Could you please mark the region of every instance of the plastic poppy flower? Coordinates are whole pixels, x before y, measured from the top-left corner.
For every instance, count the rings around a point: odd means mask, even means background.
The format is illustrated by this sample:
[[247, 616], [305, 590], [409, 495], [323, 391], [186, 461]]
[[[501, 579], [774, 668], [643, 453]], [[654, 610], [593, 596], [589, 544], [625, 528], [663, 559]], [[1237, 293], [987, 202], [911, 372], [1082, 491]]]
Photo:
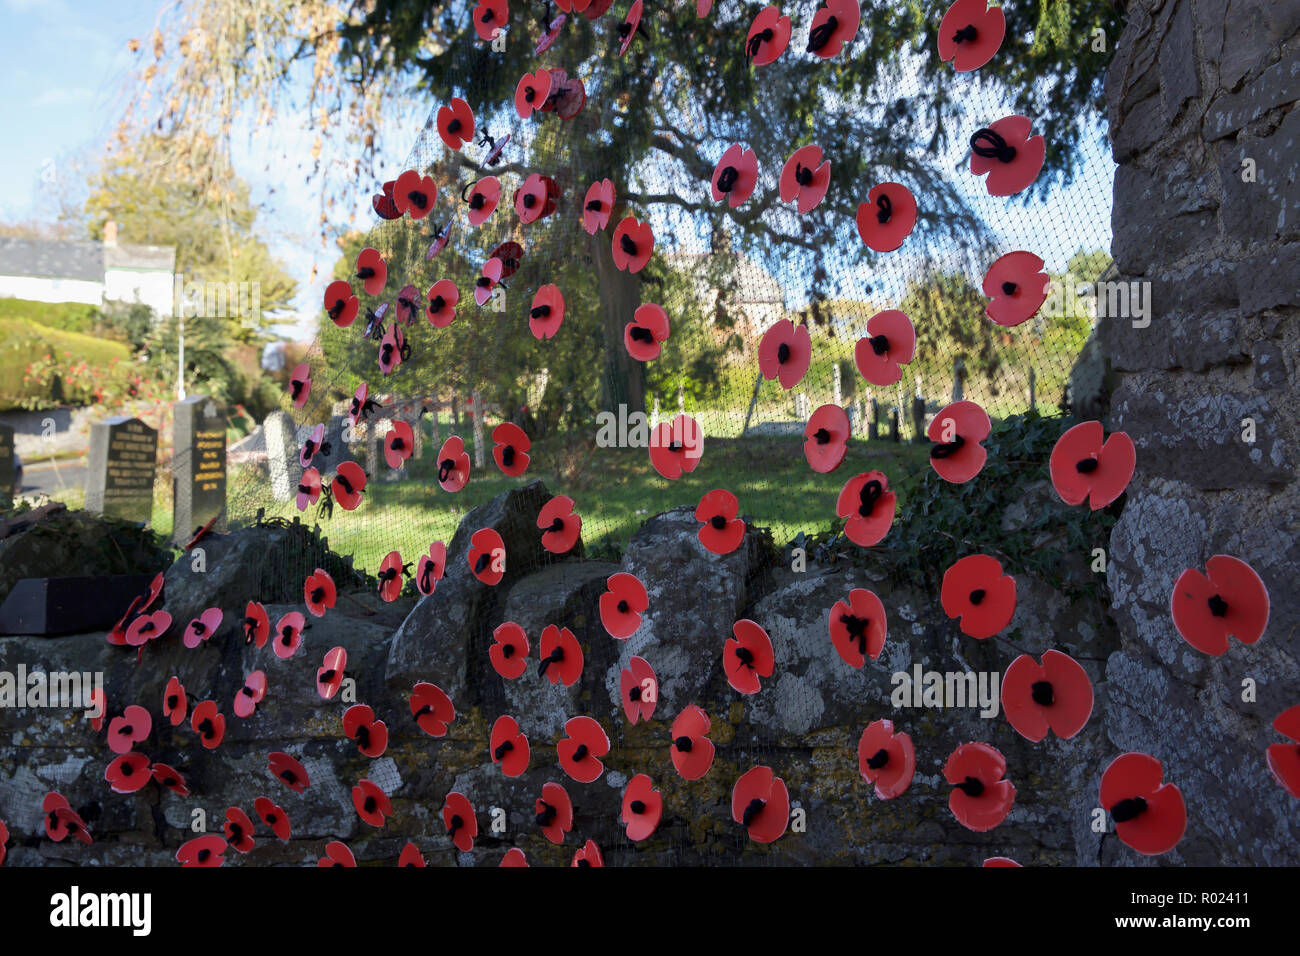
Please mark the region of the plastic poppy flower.
[[519, 243], [512, 241], [508, 241], [498, 244], [489, 254], [489, 258], [495, 258], [501, 260], [501, 267], [500, 280], [508, 279], [517, 272], [521, 264], [524, 252], [523, 248]]
[[409, 215], [414, 220], [421, 220], [430, 213], [437, 196], [437, 188], [432, 178], [428, 176], [421, 176], [417, 170], [406, 170], [397, 178], [394, 189], [394, 204], [400, 213]]
[[340, 841], [330, 841], [325, 848], [325, 855], [318, 859], [317, 868], [334, 867], [355, 868], [357, 864], [354, 856], [348, 847]]
[[641, 19], [643, 11], [643, 0], [634, 0], [625, 19], [618, 28], [619, 46], [618, 55], [621, 59], [636, 35]]
[[475, 284], [474, 297], [477, 304], [481, 307], [491, 299], [495, 288], [502, 275], [503, 265], [500, 259], [491, 256], [485, 263], [481, 269], [481, 273]]
[[788, 390], [797, 385], [807, 373], [811, 357], [811, 338], [807, 326], [802, 324], [796, 326], [790, 319], [776, 321], [764, 334], [759, 344], [759, 361], [761, 373], [765, 379], [778, 378], [782, 388]]
[[624, 791], [620, 818], [625, 826], [628, 839], [635, 843], [649, 838], [657, 829], [662, 815], [663, 799], [662, 793], [654, 788], [651, 778], [642, 772], [633, 777]]
[[474, 8], [472, 14], [472, 22], [478, 37], [485, 42], [490, 42], [495, 39], [498, 32], [506, 28], [509, 16], [509, 12], [507, 0], [481, 0]]
[[405, 337], [395, 321], [392, 326], [385, 331], [381, 337], [378, 361], [381, 372], [386, 375], [391, 374], [401, 363], [404, 357], [410, 354], [405, 342]]
[[321, 667], [317, 669], [316, 680], [316, 686], [318, 694], [322, 699], [328, 700], [333, 698], [338, 692], [344, 679], [347, 660], [347, 653], [345, 648], [341, 646], [336, 646], [326, 653], [323, 658]]
[[826, 5], [815, 12], [811, 25], [806, 51], [826, 60], [839, 54], [845, 45], [853, 40], [859, 28], [861, 15], [858, 0], [827, 0]]
[[189, 840], [179, 847], [175, 855], [176, 860], [184, 867], [222, 867], [225, 861], [224, 853], [228, 846], [227, 841], [219, 834], [206, 834]]
[[252, 822], [244, 811], [238, 807], [229, 807], [226, 812], [223, 829], [228, 845], [239, 852], [246, 853], [252, 850], [255, 845]]
[[873, 187], [868, 193], [867, 201], [859, 205], [856, 216], [858, 232], [864, 244], [875, 251], [883, 253], [897, 250], [914, 229], [918, 213], [916, 201], [910, 190], [898, 183], [886, 182]]
[[158, 639], [164, 636], [170, 627], [172, 622], [171, 616], [167, 611], [160, 610], [149, 614], [143, 614], [137, 617], [127, 628], [125, 636], [127, 645], [134, 647], [141, 647], [149, 641]]
[[746, 528], [744, 521], [737, 517], [739, 506], [736, 496], [725, 489], [713, 489], [702, 497], [695, 511], [695, 519], [702, 523], [697, 535], [701, 543], [710, 553], [722, 555], [735, 551], [743, 541]]
[[607, 579], [607, 591], [601, 595], [599, 605], [601, 622], [608, 633], [616, 639], [624, 640], [632, 636], [640, 626], [643, 614], [648, 607], [648, 597], [645, 587], [634, 575], [624, 572], [617, 572]]
[[216, 703], [210, 699], [196, 704], [191, 715], [191, 727], [194, 732], [199, 735], [200, 742], [205, 749], [214, 749], [219, 746], [224, 738], [225, 728], [225, 717], [219, 711]]
[[716, 165], [711, 184], [712, 196], [715, 202], [719, 202], [726, 196], [730, 208], [736, 208], [745, 202], [752, 194], [757, 184], [758, 166], [756, 154], [751, 150], [739, 144], [733, 144], [725, 152]]
[[1033, 183], [1044, 164], [1046, 146], [1043, 136], [1032, 136], [1032, 123], [1029, 118], [1019, 115], [1011, 115], [998, 120], [973, 134], [970, 141], [971, 149], [970, 172], [977, 176], [987, 176], [984, 187], [991, 196], [1007, 196], [1016, 194]]
[[940, 60], [952, 63], [955, 72], [966, 72], [976, 70], [989, 62], [999, 49], [1005, 35], [1005, 20], [1003, 10], [998, 6], [988, 6], [987, 0], [956, 0], [944, 15], [938, 30], [938, 49]]
[[[359, 301], [348, 280], [335, 280], [327, 286], [324, 295], [324, 307], [328, 315], [335, 325], [341, 328], [346, 328], [352, 325], [359, 313]], [[306, 373], [309, 369], [306, 363], [302, 363], [295, 370], [301, 369]], [[294, 389], [293, 396], [296, 405], [299, 393]], [[304, 379], [309, 379], [309, 375], [303, 375]]]
[[544, 31], [538, 39], [534, 49], [534, 55], [539, 56], [552, 46], [567, 20], [567, 16], [563, 13], [546, 23], [544, 17], [542, 21], [545, 27]]
[[413, 430], [410, 424], [402, 419], [392, 420], [392, 426], [385, 436], [384, 445], [384, 451], [385, 461], [391, 469], [401, 469], [414, 452]]
[[540, 110], [544, 112], [554, 112], [563, 120], [571, 120], [577, 116], [586, 102], [586, 91], [584, 82], [577, 77], [569, 78], [563, 69], [550, 69], [551, 87], [550, 94]]
[[941, 605], [949, 618], [960, 618], [960, 630], [975, 639], [985, 639], [998, 633], [1010, 624], [1016, 609], [1016, 583], [1013, 575], [1004, 575], [1002, 565], [994, 557], [976, 553], [960, 559], [946, 570], [941, 585]]
[[543, 834], [553, 844], [562, 844], [565, 836], [573, 827], [573, 811], [571, 799], [562, 785], [554, 782], [549, 782], [543, 785], [541, 796], [535, 801], [535, 819]]
[[453, 434], [442, 445], [437, 456], [438, 466], [437, 480], [444, 491], [453, 493], [461, 490], [469, 480], [470, 472], [470, 459], [465, 451], [463, 439]]
[[741, 619], [733, 625], [733, 637], [725, 642], [723, 654], [724, 671], [731, 687], [741, 694], [753, 694], [761, 690], [760, 678], [770, 677], [774, 669], [774, 654], [770, 638], [765, 630], [751, 619]]
[[845, 519], [845, 535], [856, 544], [863, 547], [874, 547], [888, 534], [895, 516], [897, 501], [896, 493], [888, 490], [888, 478], [881, 471], [856, 474], [846, 482], [837, 498], [836, 511], [837, 516]]
[[516, 847], [508, 849], [498, 867], [517, 868], [527, 868], [528, 864], [524, 851]]
[[439, 686], [426, 682], [420, 682], [414, 685], [409, 700], [409, 705], [412, 715], [423, 732], [433, 737], [438, 738], [446, 736], [450, 724], [454, 721], [456, 714], [454, 705], [450, 697]]
[[991, 432], [991, 422], [987, 414], [978, 404], [968, 401], [960, 401], [948, 405], [935, 416], [926, 432], [933, 443], [930, 450], [930, 464], [940, 477], [952, 483], [963, 483], [975, 477], [983, 467], [988, 454], [981, 444]]
[[416, 566], [415, 584], [420, 594], [425, 596], [434, 593], [438, 582], [444, 577], [446, 558], [446, 544], [441, 541], [436, 541], [431, 545], [427, 554], [421, 556]]
[[584, 229], [591, 235], [606, 228], [614, 207], [616, 192], [612, 181], [607, 178], [591, 184], [585, 194], [582, 218]]
[[565, 303], [563, 295], [559, 287], [553, 284], [547, 284], [540, 287], [534, 295], [529, 312], [529, 330], [538, 341], [552, 338], [560, 330], [565, 314]]
[[530, 224], [548, 216], [555, 210], [558, 193], [558, 187], [552, 178], [533, 172], [516, 191], [514, 197], [515, 212], [523, 224]]
[[851, 435], [851, 426], [846, 412], [840, 405], [828, 404], [819, 407], [812, 415], [804, 430], [805, 440], [803, 447], [806, 459], [814, 472], [827, 473], [835, 470], [841, 463], [847, 451], [847, 445]]
[[1006, 857], [991, 857], [983, 860], [982, 867], [987, 868], [1022, 868], [1022, 865], [1011, 859]]
[[781, 15], [780, 9], [775, 5], [770, 5], [762, 10], [754, 19], [748, 32], [745, 47], [746, 56], [753, 66], [760, 66], [770, 64], [780, 57], [788, 45], [791, 33], [791, 22], [789, 18]]
[[828, 626], [832, 644], [843, 661], [852, 667], [862, 669], [867, 658], [877, 660], [887, 640], [887, 621], [884, 607], [878, 596], [868, 589], [856, 588], [850, 591], [848, 602], [837, 601], [831, 609]]
[[504, 578], [506, 555], [504, 543], [499, 533], [490, 528], [483, 528], [472, 535], [467, 557], [471, 571], [480, 582], [490, 586], [496, 586]]
[[672, 744], [670, 750], [670, 756], [676, 770], [683, 779], [696, 780], [704, 776], [710, 768], [714, 757], [715, 748], [708, 735], [711, 723], [706, 713], [697, 705], [688, 705], [676, 717], [671, 727]]
[[66, 798], [56, 791], [51, 791], [46, 794], [42, 802], [43, 820], [47, 836], [54, 842], [61, 842], [70, 835], [89, 845], [93, 840], [79, 814], [72, 810]]
[[603, 773], [605, 767], [599, 758], [608, 754], [610, 747], [609, 739], [604, 729], [594, 718], [587, 716], [578, 716], [567, 721], [564, 728], [567, 736], [557, 742], [557, 753], [561, 766], [572, 779], [582, 783], [591, 783]]
[[449, 104], [439, 108], [436, 121], [438, 134], [447, 147], [455, 151], [461, 150], [464, 145], [474, 141], [475, 129], [475, 116], [468, 103], [463, 98], [453, 97]]
[[336, 474], [331, 484], [332, 499], [344, 510], [351, 511], [358, 507], [362, 499], [367, 477], [361, 466], [352, 461], [344, 461], [337, 466]]
[[638, 221], [635, 217], [629, 216], [621, 220], [612, 236], [612, 257], [616, 268], [634, 274], [642, 270], [648, 262], [654, 250], [654, 238], [651, 223]]
[[491, 216], [499, 203], [501, 188], [501, 184], [498, 178], [491, 176], [487, 176], [474, 183], [466, 200], [469, 208], [468, 219], [470, 225], [475, 227], [479, 226]]
[[906, 792], [913, 780], [915, 769], [915, 754], [913, 744], [908, 734], [894, 731], [893, 721], [882, 718], [868, 725], [861, 736], [857, 748], [859, 771], [864, 780], [875, 785], [875, 796], [882, 800], [894, 799]]
[[1259, 640], [1267, 626], [1270, 608], [1268, 592], [1262, 580], [1250, 565], [1233, 556], [1215, 555], [1206, 562], [1206, 575], [1193, 568], [1186, 569], [1176, 581], [1171, 598], [1171, 613], [1178, 632], [1191, 646], [1204, 653], [1217, 657], [1227, 652], [1230, 636], [1245, 644], [1254, 644]]
[[584, 663], [584, 657], [581, 647], [573, 633], [567, 627], [561, 628], [553, 624], [547, 626], [541, 634], [539, 652], [540, 659], [539, 676], [545, 677], [553, 684], [561, 683], [566, 687], [572, 686], [580, 678]]
[[169, 765], [161, 763], [155, 763], [152, 768], [152, 779], [159, 785], [181, 796], [189, 796], [190, 792], [182, 775]]
[[582, 847], [576, 851], [570, 866], [574, 868], [587, 867], [604, 867], [603, 858], [598, 846], [594, 840], [588, 839]]
[[444, 249], [448, 242], [454, 224], [454, 220], [450, 220], [432, 236], [432, 240], [426, 253], [426, 261], [433, 259]]
[[400, 218], [401, 214], [398, 210], [394, 201], [394, 189], [397, 181], [388, 181], [381, 184], [381, 192], [372, 195], [372, 208], [381, 219], [388, 220], [394, 220]]
[[426, 868], [427, 866], [425, 859], [415, 843], [408, 841], [404, 846], [399, 856], [398, 866], [404, 868], [408, 867], [421, 868]]
[[245, 614], [242, 624], [246, 644], [253, 643], [259, 649], [265, 646], [270, 634], [270, 625], [268, 613], [263, 605], [259, 602], [249, 601], [246, 606]]
[[185, 647], [192, 649], [209, 640], [219, 628], [223, 619], [223, 612], [218, 608], [208, 608], [188, 624], [183, 635], [183, 643]]
[[998, 826], [1011, 810], [1017, 791], [1010, 781], [1003, 779], [1006, 771], [1005, 759], [998, 750], [985, 743], [966, 743], [957, 747], [946, 762], [943, 771], [945, 779], [955, 787], [949, 798], [949, 806], [955, 818], [965, 827], [975, 832], [985, 832]]
[[282, 659], [287, 659], [295, 655], [301, 644], [302, 632], [306, 626], [306, 619], [301, 612], [293, 611], [285, 614], [277, 622], [275, 626], [275, 637], [272, 643], [273, 650], [276, 656]]
[[296, 793], [302, 794], [310, 785], [310, 779], [306, 770], [300, 762], [289, 754], [279, 751], [268, 754], [268, 768], [271, 775], [282, 782]]
[[905, 313], [899, 310], [885, 310], [874, 315], [868, 320], [866, 328], [867, 336], [859, 339], [855, 347], [855, 364], [860, 374], [871, 384], [883, 387], [897, 383], [902, 377], [901, 366], [911, 363], [915, 353], [916, 335], [913, 325]]
[[536, 111], [542, 108], [551, 92], [552, 80], [550, 72], [542, 67], [534, 73], [524, 73], [518, 82], [514, 96], [514, 104], [516, 112], [520, 119], [527, 119]]
[[661, 476], [670, 480], [677, 480], [685, 473], [693, 472], [701, 459], [704, 439], [703, 431], [693, 417], [679, 413], [670, 423], [661, 423], [652, 430], [649, 440], [649, 456], [652, 465]]
[[1004, 713], [1014, 729], [1028, 740], [1035, 742], [1042, 741], [1050, 729], [1059, 739], [1069, 739], [1077, 735], [1086, 724], [1092, 712], [1094, 697], [1091, 682], [1082, 666], [1070, 656], [1055, 650], [1046, 650], [1040, 664], [1027, 654], [1017, 657], [1004, 673], [1000, 697]]
[[322, 489], [322, 483], [319, 470], [313, 467], [308, 467], [303, 472], [299, 480], [296, 490], [296, 506], [299, 511], [304, 511], [316, 504], [319, 499]]
[[519, 729], [517, 722], [509, 715], [502, 715], [494, 722], [490, 736], [489, 751], [492, 762], [500, 765], [504, 775], [510, 779], [521, 775], [527, 770], [530, 760], [530, 746], [527, 738]]
[[391, 800], [383, 789], [368, 779], [362, 779], [352, 789], [351, 794], [353, 806], [361, 820], [372, 827], [380, 828], [385, 825], [386, 819], [393, 811]]
[[335, 608], [337, 597], [336, 587], [330, 575], [322, 569], [318, 568], [305, 579], [303, 589], [304, 601], [310, 613], [316, 617], [323, 617], [327, 609]]
[[660, 306], [653, 303], [646, 303], [636, 309], [633, 320], [625, 326], [624, 337], [624, 344], [630, 356], [637, 361], [648, 362], [658, 358], [661, 352], [662, 343], [668, 339], [670, 332], [669, 321], [666, 311]]
[[711, 12], [713, 5], [713, 0], [696, 0], [697, 18], [704, 18]]
[[374, 248], [366, 247], [358, 255], [356, 266], [356, 278], [362, 281], [365, 293], [375, 298], [381, 294], [386, 284], [387, 276], [387, 265], [380, 253]]
[[498, 626], [493, 632], [494, 642], [489, 648], [489, 657], [495, 671], [504, 679], [516, 679], [524, 674], [530, 647], [525, 631], [519, 624], [508, 621]]
[[291, 400], [295, 408], [300, 409], [304, 407], [310, 394], [311, 382], [310, 367], [308, 363], [304, 362], [296, 366], [291, 373], [289, 385]]
[[795, 151], [786, 161], [779, 179], [780, 196], [783, 202], [797, 202], [797, 209], [800, 214], [807, 213], [821, 203], [824, 198], [830, 183], [831, 165], [830, 160], [824, 161], [821, 147], [810, 144]]
[[244, 718], [251, 717], [255, 711], [256, 707], [265, 697], [267, 686], [267, 679], [265, 673], [259, 669], [249, 674], [245, 679], [243, 685], [235, 696], [232, 708], [237, 717]]
[[124, 754], [131, 750], [135, 744], [147, 739], [152, 729], [152, 717], [147, 709], [138, 705], [131, 705], [125, 708], [122, 715], [114, 718], [109, 722], [108, 739], [109, 749], [116, 754]]
[[255, 812], [265, 825], [271, 828], [275, 836], [282, 841], [289, 841], [291, 834], [291, 825], [289, 817], [281, 807], [265, 796], [258, 796], [254, 802]]
[[107, 636], [108, 643], [125, 647], [127, 619], [137, 612], [143, 614], [152, 606], [161, 594], [164, 588], [165, 579], [163, 573], [159, 571], [152, 580], [148, 593], [134, 597], [124, 613]]
[[373, 758], [381, 757], [386, 749], [388, 741], [388, 730], [385, 722], [376, 718], [371, 707], [365, 704], [354, 704], [345, 711], [342, 718], [344, 736], [357, 742], [359, 751], [364, 755]]
[[450, 279], [443, 279], [434, 283], [427, 292], [425, 314], [431, 325], [436, 328], [446, 328], [455, 320], [456, 314], [455, 307], [459, 300], [459, 291], [454, 281]]
[[1088, 421], [1072, 427], [1063, 434], [1054, 447], [1049, 462], [1050, 475], [1054, 489], [1065, 504], [1078, 505], [1087, 500], [1093, 511], [1106, 507], [1123, 494], [1133, 476], [1136, 460], [1135, 445], [1125, 432], [1114, 432], [1106, 439], [1101, 421]]
[[530, 462], [529, 451], [532, 444], [525, 431], [513, 422], [504, 422], [494, 428], [492, 438], [494, 443], [493, 458], [501, 472], [513, 478], [523, 474]]
[[441, 815], [448, 836], [457, 848], [463, 852], [470, 851], [478, 834], [478, 825], [473, 806], [463, 794], [454, 791], [448, 794]]
[[104, 777], [114, 792], [123, 794], [136, 792], [145, 786], [152, 778], [149, 758], [143, 754], [132, 751], [117, 757], [107, 766]]
[[790, 814], [790, 802], [787, 788], [782, 778], [776, 777], [771, 768], [766, 766], [756, 766], [741, 776], [734, 785], [731, 804], [733, 820], [745, 827], [750, 838], [759, 843], [772, 843], [785, 833]]
[[368, 397], [368, 386], [367, 382], [362, 382], [357, 388], [350, 404], [348, 418], [351, 425], [356, 426], [364, 419], [368, 417], [369, 413], [379, 405]]
[[1289, 744], [1270, 744], [1266, 751], [1267, 764], [1275, 780], [1292, 796], [1300, 799], [1300, 736], [1300, 704], [1290, 708], [1282, 713], [1274, 720], [1272, 725], [1275, 731], [1291, 740]]
[[174, 728], [184, 722], [188, 709], [187, 695], [184, 686], [176, 676], [171, 676], [165, 688], [163, 712]]
[[582, 521], [580, 516], [574, 512], [574, 501], [566, 496], [555, 496], [548, 500], [539, 513], [536, 523], [538, 528], [542, 529], [541, 542], [546, 551], [556, 554], [567, 554], [577, 543], [581, 534]]
[[1008, 327], [1018, 326], [1035, 315], [1046, 300], [1051, 280], [1044, 270], [1044, 261], [1038, 256], [1028, 251], [1015, 251], [1002, 256], [991, 265], [983, 280], [982, 290], [991, 300], [985, 309], [985, 314], [997, 325]]
[[305, 441], [300, 451], [299, 462], [304, 469], [309, 467], [317, 454], [321, 451], [324, 433], [324, 424], [317, 424]]
[[1098, 801], [1110, 814], [1115, 823], [1115, 833], [1123, 843], [1140, 854], [1151, 856], [1165, 853], [1174, 848], [1181, 839], [1186, 829], [1186, 809], [1184, 799], [1178, 786], [1162, 782], [1163, 770], [1160, 761], [1145, 753], [1131, 752], [1115, 758], [1102, 775]]
[[629, 661], [629, 666], [620, 670], [620, 695], [625, 714], [629, 722], [634, 724], [641, 720], [650, 720], [656, 708], [658, 697], [658, 683], [656, 675], [648, 662], [639, 656], [632, 656]]

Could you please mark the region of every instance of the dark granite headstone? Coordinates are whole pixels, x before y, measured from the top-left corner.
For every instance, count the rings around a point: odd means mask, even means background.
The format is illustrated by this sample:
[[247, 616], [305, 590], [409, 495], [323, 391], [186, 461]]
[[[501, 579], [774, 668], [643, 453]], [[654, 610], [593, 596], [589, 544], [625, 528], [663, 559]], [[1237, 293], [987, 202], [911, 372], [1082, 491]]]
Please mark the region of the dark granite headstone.
[[15, 494], [20, 490], [17, 486], [15, 462], [14, 429], [7, 425], [0, 425], [0, 508], [7, 508], [12, 505]]
[[147, 524], [151, 522], [157, 447], [157, 431], [138, 419], [117, 416], [92, 425], [86, 482], [85, 507], [87, 511]]
[[172, 464], [173, 490], [174, 494], [173, 533], [174, 541], [183, 544], [215, 517], [217, 521], [210, 530], [223, 533], [226, 522], [226, 492], [227, 476], [225, 415], [223, 408], [207, 396], [194, 396], [174, 404], [174, 446]]

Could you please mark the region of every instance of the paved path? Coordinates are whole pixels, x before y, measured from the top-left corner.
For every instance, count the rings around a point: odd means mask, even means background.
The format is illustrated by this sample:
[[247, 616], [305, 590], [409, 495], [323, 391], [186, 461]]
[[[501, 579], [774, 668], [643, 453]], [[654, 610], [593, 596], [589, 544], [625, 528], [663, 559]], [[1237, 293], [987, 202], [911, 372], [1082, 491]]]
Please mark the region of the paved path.
[[44, 493], [55, 499], [70, 490], [83, 490], [87, 471], [86, 459], [82, 458], [61, 460], [54, 462], [47, 461], [25, 462], [22, 487], [20, 493], [30, 495]]

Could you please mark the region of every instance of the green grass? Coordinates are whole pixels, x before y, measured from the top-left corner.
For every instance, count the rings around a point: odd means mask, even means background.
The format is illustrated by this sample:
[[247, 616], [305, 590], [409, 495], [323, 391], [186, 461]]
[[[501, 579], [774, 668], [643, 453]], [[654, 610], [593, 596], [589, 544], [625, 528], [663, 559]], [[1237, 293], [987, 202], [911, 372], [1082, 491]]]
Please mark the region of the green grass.
[[131, 358], [128, 345], [83, 333], [60, 330], [29, 319], [0, 318], [0, 409], [24, 407], [24, 400], [48, 398], [48, 386], [22, 381], [28, 364], [51, 352], [60, 363], [65, 363], [70, 367], [84, 361], [90, 368], [90, 375], [106, 379], [117, 374], [113, 368], [114, 362], [125, 363]]
[[16, 298], [0, 298], [0, 320], [21, 319], [64, 331], [90, 333], [102, 322], [102, 312], [97, 306], [79, 303], [48, 303]]

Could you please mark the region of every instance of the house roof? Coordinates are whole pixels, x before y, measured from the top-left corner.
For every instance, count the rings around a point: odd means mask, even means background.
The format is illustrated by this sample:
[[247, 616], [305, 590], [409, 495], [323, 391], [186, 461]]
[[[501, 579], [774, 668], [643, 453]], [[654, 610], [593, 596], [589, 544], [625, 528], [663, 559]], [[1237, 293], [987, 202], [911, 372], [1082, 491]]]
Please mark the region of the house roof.
[[175, 264], [175, 248], [168, 246], [129, 244], [120, 244], [113, 245], [105, 245], [103, 249], [104, 269], [128, 269], [173, 272]]
[[128, 269], [173, 272], [175, 263], [174, 247], [128, 244], [106, 245], [92, 240], [56, 240], [0, 237], [0, 275], [80, 280], [103, 282], [106, 269]]

